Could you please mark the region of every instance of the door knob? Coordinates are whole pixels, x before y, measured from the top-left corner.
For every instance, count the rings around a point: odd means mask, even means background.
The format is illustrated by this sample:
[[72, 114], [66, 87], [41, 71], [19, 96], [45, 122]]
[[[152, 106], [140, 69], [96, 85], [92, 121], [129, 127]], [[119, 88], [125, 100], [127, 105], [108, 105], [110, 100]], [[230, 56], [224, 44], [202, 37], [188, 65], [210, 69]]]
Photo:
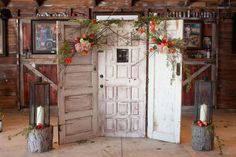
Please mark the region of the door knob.
[[103, 85], [100, 85], [100, 88], [103, 88]]
[[103, 75], [101, 73], [100, 78], [103, 78]]

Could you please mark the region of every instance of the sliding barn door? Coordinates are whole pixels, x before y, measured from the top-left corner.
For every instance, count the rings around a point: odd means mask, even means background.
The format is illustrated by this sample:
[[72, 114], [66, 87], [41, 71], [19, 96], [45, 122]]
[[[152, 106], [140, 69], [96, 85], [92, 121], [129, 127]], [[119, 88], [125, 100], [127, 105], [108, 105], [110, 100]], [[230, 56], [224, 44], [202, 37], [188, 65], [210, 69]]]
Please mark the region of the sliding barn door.
[[115, 27], [110, 30], [107, 30], [107, 34], [108, 38], [106, 44], [102, 50], [98, 52], [98, 62], [99, 86], [98, 88], [99, 94], [98, 98], [100, 114], [99, 113], [101, 127], [101, 131], [103, 136], [123, 137], [145, 137], [145, 114], [146, 96], [145, 92], [146, 84], [146, 42], [142, 42], [134, 38], [132, 33], [132, 22], [125, 22], [122, 27]]
[[[79, 55], [78, 56], [74, 56], [72, 64], [66, 66], [58, 65], [59, 82], [58, 89], [58, 97], [59, 119], [59, 140], [60, 144], [84, 140], [96, 135], [97, 129], [97, 76], [96, 67], [97, 55], [94, 51], [93, 53], [90, 52], [87, 56], [83, 56]], [[79, 34], [81, 29], [79, 25], [74, 23], [66, 22], [58, 22], [58, 50], [62, 44], [66, 40], [72, 40]]]
[[[179, 143], [180, 141], [180, 132], [181, 110], [182, 86], [182, 58], [181, 54], [177, 59], [176, 68], [174, 70], [176, 74], [175, 79], [172, 83], [172, 85], [170, 81], [172, 77], [172, 71], [171, 66], [167, 66], [167, 54], [163, 53], [156, 53], [149, 58], [149, 82], [148, 89], [149, 87], [148, 94], [148, 137], [151, 138], [170, 142]], [[167, 32], [170, 37], [177, 38], [182, 38], [183, 34], [183, 20], [172, 20], [167, 22]]]

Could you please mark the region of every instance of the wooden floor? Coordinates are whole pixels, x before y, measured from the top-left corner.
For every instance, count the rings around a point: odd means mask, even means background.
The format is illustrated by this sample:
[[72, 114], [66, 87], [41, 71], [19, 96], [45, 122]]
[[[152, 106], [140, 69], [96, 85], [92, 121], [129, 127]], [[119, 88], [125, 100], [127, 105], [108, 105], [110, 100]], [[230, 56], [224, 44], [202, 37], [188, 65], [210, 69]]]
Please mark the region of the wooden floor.
[[[215, 157], [219, 156], [219, 150], [217, 141], [215, 141], [215, 147], [214, 151], [206, 152], [199, 152], [192, 150], [191, 145], [191, 125], [193, 117], [191, 111], [188, 112], [184, 111], [182, 117], [181, 140], [181, 144], [173, 144], [145, 138], [122, 138], [100, 137], [86, 141], [79, 142], [71, 144], [63, 145], [59, 146], [57, 142], [57, 118], [55, 117], [52, 118], [52, 124], [55, 125], [54, 130], [54, 149], [50, 152], [45, 153], [41, 154], [36, 154], [28, 153], [26, 149], [26, 140], [21, 135], [14, 138], [10, 141], [8, 140], [8, 136], [17, 133], [25, 127], [27, 127], [28, 121], [28, 113], [26, 112], [8, 111], [5, 115], [4, 127], [4, 131], [0, 135], [0, 157], [29, 157], [33, 156], [58, 157], [128, 157]], [[216, 128], [216, 134], [222, 140], [224, 157], [236, 157], [236, 111], [231, 111], [219, 110], [215, 112], [214, 120]]]

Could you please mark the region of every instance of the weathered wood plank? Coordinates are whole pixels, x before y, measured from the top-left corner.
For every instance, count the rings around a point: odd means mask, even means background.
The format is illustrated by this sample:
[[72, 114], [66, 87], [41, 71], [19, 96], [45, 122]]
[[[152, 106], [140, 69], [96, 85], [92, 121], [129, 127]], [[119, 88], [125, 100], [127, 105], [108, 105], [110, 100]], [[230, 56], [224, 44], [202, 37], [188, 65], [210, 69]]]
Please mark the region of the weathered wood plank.
[[197, 71], [195, 73], [190, 76], [191, 77], [183, 81], [183, 86], [184, 86], [190, 81], [191, 81], [198, 76], [203, 72], [208, 69], [208, 68], [212, 65], [208, 64], [204, 66]]
[[25, 68], [26, 67], [39, 77], [42, 77], [42, 80], [50, 83], [50, 86], [57, 90], [57, 85], [52, 81], [45, 76], [31, 65], [29, 64], [24, 64]]

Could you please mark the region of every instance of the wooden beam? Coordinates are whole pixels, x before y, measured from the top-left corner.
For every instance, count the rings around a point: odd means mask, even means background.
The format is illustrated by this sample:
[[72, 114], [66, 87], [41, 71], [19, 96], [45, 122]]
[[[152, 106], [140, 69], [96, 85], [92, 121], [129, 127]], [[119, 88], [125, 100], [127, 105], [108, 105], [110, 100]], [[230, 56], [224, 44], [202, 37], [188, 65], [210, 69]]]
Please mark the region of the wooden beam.
[[39, 71], [36, 69], [30, 64], [24, 64], [24, 66], [28, 68], [30, 70], [36, 75], [39, 77], [41, 77], [43, 81], [45, 81], [51, 84], [49, 85], [56, 90], [57, 90], [57, 85], [52, 81], [44, 75]]
[[7, 7], [10, 1], [11, 0], [0, 0], [5, 6], [6, 7]]
[[35, 3], [39, 4], [37, 5], [40, 6], [46, 1], [44, 0], [33, 0], [37, 2]]
[[198, 76], [203, 72], [208, 69], [211, 65], [212, 64], [207, 64], [209, 65], [206, 65], [202, 67], [188, 78], [189, 79], [184, 80], [182, 86], [188, 85], [186, 84], [189, 82], [190, 82]]
[[103, 1], [101, 0], [94, 0], [95, 2], [95, 6], [97, 6]]
[[189, 6], [190, 4], [190, 0], [185, 0], [184, 5], [185, 6]]

